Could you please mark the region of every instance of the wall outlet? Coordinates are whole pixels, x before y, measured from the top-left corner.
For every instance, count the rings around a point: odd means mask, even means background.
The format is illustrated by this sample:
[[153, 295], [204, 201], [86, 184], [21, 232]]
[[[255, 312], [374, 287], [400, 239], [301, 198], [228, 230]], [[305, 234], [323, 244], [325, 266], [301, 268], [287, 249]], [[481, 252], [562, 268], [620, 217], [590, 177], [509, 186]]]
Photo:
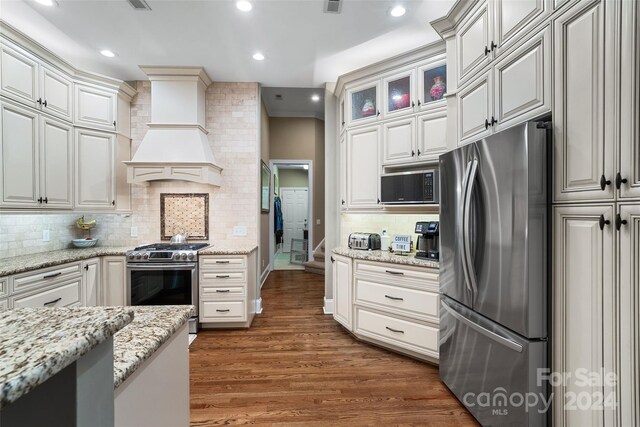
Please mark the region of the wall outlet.
[[320, 225], [321, 224], [321, 220], [319, 219], [317, 219], [316, 222], [317, 225]]
[[138, 228], [134, 226], [132, 226], [130, 230], [130, 237], [138, 237]]
[[245, 226], [234, 226], [233, 229], [233, 235], [236, 236], [246, 236], [247, 234], [247, 227]]
[[42, 240], [45, 242], [51, 241], [50, 240], [50, 230], [43, 230]]

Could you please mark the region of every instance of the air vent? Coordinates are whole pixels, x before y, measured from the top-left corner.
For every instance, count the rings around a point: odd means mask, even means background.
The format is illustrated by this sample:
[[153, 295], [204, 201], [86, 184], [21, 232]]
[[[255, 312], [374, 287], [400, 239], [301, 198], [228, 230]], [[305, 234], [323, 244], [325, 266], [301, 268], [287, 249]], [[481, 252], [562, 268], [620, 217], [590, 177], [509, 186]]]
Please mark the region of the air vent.
[[150, 6], [148, 4], [145, 0], [127, 0], [130, 5], [136, 10], [151, 10]]
[[334, 13], [338, 14], [341, 13], [342, 1], [340, 0], [325, 0], [324, 7], [324, 12], [327, 13]]
[[275, 99], [278, 100], [283, 100], [283, 96], [280, 94], [275, 94]]

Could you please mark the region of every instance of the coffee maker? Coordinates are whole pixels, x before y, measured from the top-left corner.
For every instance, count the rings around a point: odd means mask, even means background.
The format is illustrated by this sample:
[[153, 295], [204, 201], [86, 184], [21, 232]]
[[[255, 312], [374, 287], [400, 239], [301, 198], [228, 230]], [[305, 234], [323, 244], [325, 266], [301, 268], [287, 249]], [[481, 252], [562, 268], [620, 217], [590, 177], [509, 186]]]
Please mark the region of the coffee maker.
[[421, 221], [423, 222], [416, 222], [415, 233], [419, 234], [416, 247], [416, 257], [435, 260], [439, 259], [439, 221]]

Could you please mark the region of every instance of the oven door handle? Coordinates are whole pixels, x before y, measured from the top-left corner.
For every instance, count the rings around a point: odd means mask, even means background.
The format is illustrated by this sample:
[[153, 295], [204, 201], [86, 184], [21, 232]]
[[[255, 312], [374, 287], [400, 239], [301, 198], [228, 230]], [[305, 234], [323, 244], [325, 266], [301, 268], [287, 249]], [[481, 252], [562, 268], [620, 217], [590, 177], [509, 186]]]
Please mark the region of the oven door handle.
[[187, 263], [183, 264], [173, 263], [147, 263], [143, 264], [127, 264], [127, 269], [133, 270], [154, 269], [161, 269], [159, 268], [166, 269], [192, 269], [196, 267], [198, 263]]

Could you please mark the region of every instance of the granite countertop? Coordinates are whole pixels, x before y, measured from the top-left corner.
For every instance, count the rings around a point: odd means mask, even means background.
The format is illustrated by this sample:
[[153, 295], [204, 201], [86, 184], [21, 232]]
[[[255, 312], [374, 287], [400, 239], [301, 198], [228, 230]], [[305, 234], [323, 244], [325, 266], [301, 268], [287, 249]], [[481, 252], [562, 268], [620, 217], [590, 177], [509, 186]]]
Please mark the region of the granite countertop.
[[134, 320], [114, 335], [114, 388], [118, 387], [146, 361], [163, 344], [183, 325], [195, 314], [195, 307], [190, 305], [183, 306], [142, 306], [126, 307], [134, 312]]
[[439, 269], [439, 261], [416, 258], [414, 253], [407, 255], [399, 255], [391, 253], [387, 251], [376, 250], [372, 251], [364, 250], [356, 250], [343, 247], [339, 247], [332, 250], [333, 253], [344, 256], [356, 259], [383, 262], [422, 267]]
[[211, 247], [198, 251], [198, 255], [247, 255], [258, 249], [258, 245], [234, 246], [223, 246], [219, 247], [212, 245]]
[[65, 308], [21, 308], [0, 313], [0, 409], [16, 400], [53, 376], [123, 328], [133, 320], [133, 310], [129, 307], [69, 307]]
[[0, 259], [0, 277], [68, 263], [87, 259], [100, 256], [124, 256], [131, 247], [120, 247], [96, 246], [91, 248], [72, 248], [20, 256]]

